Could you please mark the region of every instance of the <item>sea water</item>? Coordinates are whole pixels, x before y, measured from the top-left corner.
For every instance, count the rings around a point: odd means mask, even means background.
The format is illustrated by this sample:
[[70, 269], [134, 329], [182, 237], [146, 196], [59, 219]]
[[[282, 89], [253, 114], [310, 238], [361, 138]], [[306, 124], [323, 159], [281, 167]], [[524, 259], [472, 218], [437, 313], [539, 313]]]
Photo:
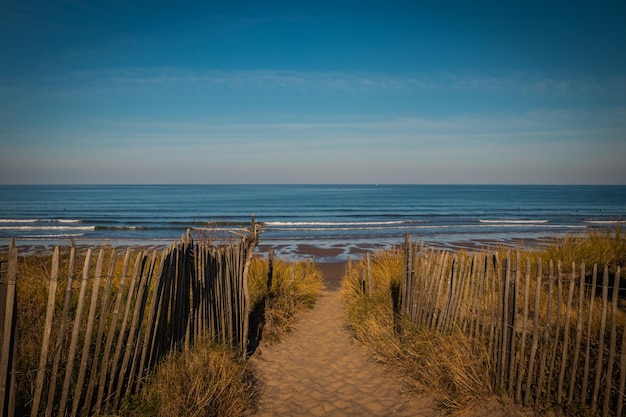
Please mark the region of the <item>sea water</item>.
[[237, 233], [249, 225], [252, 215], [265, 226], [261, 240], [269, 245], [306, 243], [319, 246], [361, 244], [385, 245], [402, 242], [407, 232], [416, 239], [433, 243], [486, 240], [503, 242], [519, 239], [551, 238], [602, 227], [615, 228], [626, 210], [626, 186], [532, 186], [468, 185], [92, 185], [47, 185], [43, 186], [0, 186], [0, 244], [5, 245], [11, 237], [19, 244], [40, 245], [104, 242], [111, 244], [167, 244], [190, 230], [192, 234]]

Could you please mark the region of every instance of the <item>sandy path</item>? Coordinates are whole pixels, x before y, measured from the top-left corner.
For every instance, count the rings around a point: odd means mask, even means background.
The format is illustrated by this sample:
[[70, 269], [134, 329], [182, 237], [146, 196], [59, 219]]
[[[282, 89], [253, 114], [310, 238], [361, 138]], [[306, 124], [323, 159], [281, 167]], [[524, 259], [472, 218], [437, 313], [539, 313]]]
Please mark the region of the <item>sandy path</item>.
[[284, 337], [280, 343], [269, 346], [263, 344], [250, 360], [263, 387], [257, 416], [390, 416], [436, 416], [444, 414], [437, 410], [433, 401], [428, 399], [415, 399], [401, 393], [399, 384], [379, 365], [368, 360], [364, 349], [353, 342], [349, 332], [345, 329], [343, 307], [336, 285], [330, 285], [332, 289], [324, 292], [313, 310], [303, 313], [295, 329]]

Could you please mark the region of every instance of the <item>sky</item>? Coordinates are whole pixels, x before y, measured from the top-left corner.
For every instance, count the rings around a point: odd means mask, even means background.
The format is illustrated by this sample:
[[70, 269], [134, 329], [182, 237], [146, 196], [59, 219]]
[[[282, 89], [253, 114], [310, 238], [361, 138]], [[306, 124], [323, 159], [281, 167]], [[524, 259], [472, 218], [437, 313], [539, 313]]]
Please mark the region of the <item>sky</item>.
[[0, 0], [0, 184], [341, 183], [494, 184], [626, 184], [626, 3], [622, 1], [377, 1], [220, 1], [182, 2], [110, 0]]

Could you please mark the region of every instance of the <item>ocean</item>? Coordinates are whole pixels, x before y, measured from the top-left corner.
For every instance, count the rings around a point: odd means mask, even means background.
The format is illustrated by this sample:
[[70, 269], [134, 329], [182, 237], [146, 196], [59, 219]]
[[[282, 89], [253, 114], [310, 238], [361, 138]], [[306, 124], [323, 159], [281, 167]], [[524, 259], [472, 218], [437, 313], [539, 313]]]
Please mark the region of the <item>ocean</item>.
[[416, 239], [439, 246], [453, 246], [460, 242], [511, 242], [552, 238], [599, 228], [615, 228], [626, 208], [626, 186], [527, 186], [473, 185], [92, 185], [47, 185], [43, 186], [0, 186], [0, 245], [6, 245], [12, 237], [18, 245], [41, 246], [76, 244], [143, 245], [167, 245], [189, 230], [196, 236], [210, 237], [239, 231], [250, 224], [251, 216], [263, 223], [262, 244], [276, 247], [292, 255], [298, 245], [310, 245], [325, 248], [387, 246], [402, 242], [407, 232]]

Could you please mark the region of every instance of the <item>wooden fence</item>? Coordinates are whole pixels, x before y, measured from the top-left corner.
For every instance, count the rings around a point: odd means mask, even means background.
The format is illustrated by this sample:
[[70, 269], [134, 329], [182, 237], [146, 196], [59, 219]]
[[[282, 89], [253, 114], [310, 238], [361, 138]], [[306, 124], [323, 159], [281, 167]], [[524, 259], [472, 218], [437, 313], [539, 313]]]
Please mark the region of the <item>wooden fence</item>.
[[[412, 322], [438, 332], [461, 332], [486, 347], [490, 357], [491, 384], [497, 392], [506, 392], [518, 403], [540, 407], [558, 405], [571, 410], [589, 410], [593, 414], [622, 416], [624, 412], [624, 390], [626, 379], [626, 342], [624, 300], [619, 298], [620, 268], [610, 273], [607, 267], [599, 272], [595, 266], [589, 272], [584, 265], [563, 265], [559, 262], [542, 265], [514, 254], [484, 253], [467, 255], [429, 249], [407, 240], [403, 254], [405, 269], [398, 302], [399, 312], [409, 317]], [[362, 284], [367, 287], [365, 275]]]
[[[191, 347], [196, 339], [208, 337], [217, 342], [238, 348], [245, 356], [248, 337], [248, 309], [247, 274], [254, 248], [258, 241], [258, 225], [253, 222], [251, 231], [236, 244], [220, 247], [195, 242], [188, 236], [159, 254], [157, 250], [119, 253], [115, 250], [99, 250], [97, 255], [89, 248], [82, 257], [72, 248], [63, 263], [59, 248], [55, 248], [50, 271], [45, 322], [42, 328], [39, 367], [25, 372], [36, 376], [30, 390], [33, 396], [17, 406], [18, 413], [51, 416], [90, 415], [104, 409], [115, 409], [124, 396], [136, 392], [149, 372], [160, 359], [174, 349]], [[6, 263], [2, 263], [0, 298], [3, 313], [0, 319], [2, 329], [0, 372], [2, 408], [0, 416], [14, 416], [16, 411], [16, 377], [26, 376], [16, 372], [15, 323], [21, 319], [15, 314], [15, 294], [21, 283], [16, 273], [17, 250], [11, 241]], [[81, 276], [75, 277], [75, 265], [84, 258]], [[67, 274], [66, 278], [60, 276], [61, 264]], [[57, 286], [62, 279], [66, 281], [64, 289]]]

